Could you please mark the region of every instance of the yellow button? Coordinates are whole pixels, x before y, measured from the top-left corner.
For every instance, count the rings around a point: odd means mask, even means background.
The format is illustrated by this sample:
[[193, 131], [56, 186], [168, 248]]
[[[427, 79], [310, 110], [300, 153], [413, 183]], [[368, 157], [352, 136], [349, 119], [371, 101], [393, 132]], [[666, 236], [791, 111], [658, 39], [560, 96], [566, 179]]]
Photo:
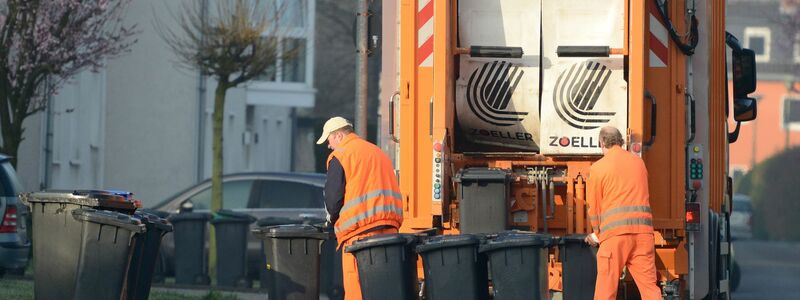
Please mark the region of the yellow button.
[[700, 151], [700, 147], [698, 146], [694, 146], [693, 150], [695, 153], [699, 153]]

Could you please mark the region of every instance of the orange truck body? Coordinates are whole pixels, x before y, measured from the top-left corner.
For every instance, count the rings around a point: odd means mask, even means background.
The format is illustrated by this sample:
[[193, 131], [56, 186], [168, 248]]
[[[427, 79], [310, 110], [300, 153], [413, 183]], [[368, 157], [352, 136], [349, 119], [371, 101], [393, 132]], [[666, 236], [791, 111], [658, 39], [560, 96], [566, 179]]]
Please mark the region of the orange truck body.
[[[609, 87], [621, 87], [610, 96], [600, 96], [598, 101], [616, 101], [615, 124], [625, 135], [627, 149], [643, 157], [649, 172], [650, 201], [654, 218], [659, 283], [666, 289], [665, 296], [690, 299], [726, 295], [730, 244], [724, 230], [730, 210], [730, 181], [728, 175], [728, 111], [725, 16], [725, 1], [672, 0], [662, 7], [671, 20], [665, 20], [658, 13], [657, 1], [643, 0], [587, 1], [551, 1], [399, 0], [399, 85], [392, 105], [393, 133], [399, 151], [396, 162], [405, 209], [402, 231], [411, 232], [434, 229], [443, 235], [461, 232], [459, 183], [453, 178], [467, 168], [482, 167], [506, 170], [512, 179], [509, 185], [507, 227], [551, 234], [559, 236], [592, 232], [586, 213], [586, 184], [590, 165], [601, 157], [597, 142], [598, 126], [569, 129], [577, 135], [553, 135], [552, 112], [563, 113], [558, 107], [548, 108], [554, 78], [572, 63], [596, 62], [596, 67], [613, 69]], [[491, 105], [492, 97], [477, 93], [479, 102], [469, 103], [471, 75], [480, 79], [480, 68], [496, 62], [509, 68], [498, 76], [512, 78], [518, 64], [527, 72], [522, 81], [531, 80], [528, 89], [503, 89], [511, 101], [539, 101], [524, 117], [536, 118], [520, 130], [490, 129], [474, 128], [480, 122], [460, 115], [470, 113], [461, 105]], [[604, 58], [581, 57], [563, 58], [555, 52], [556, 46], [603, 46], [597, 39], [582, 45], [580, 37], [570, 38], [571, 31], [563, 30], [568, 20], [587, 20], [584, 28], [613, 28]], [[475, 59], [469, 50], [471, 46], [516, 47], [515, 42], [526, 44], [522, 58]], [[677, 33], [689, 32], [690, 16], [697, 17], [698, 43], [693, 55], [684, 55], [667, 33], [670, 22]], [[550, 255], [549, 286], [553, 292], [562, 290], [561, 263], [554, 248]], [[541, 173], [550, 184], [554, 207], [542, 202], [541, 181], [525, 179]], [[470, 136], [470, 132], [501, 140], [525, 141], [530, 144], [504, 147], [503, 143], [485, 143]], [[698, 231], [687, 231], [687, 202], [697, 202], [700, 208], [688, 223], [698, 222]], [[497, 40], [495, 35], [506, 36], [505, 44], [471, 45], [464, 41]], [[592, 10], [580, 7], [591, 2], [603, 6], [605, 15], [594, 16]], [[702, 167], [697, 176], [691, 172], [696, 158]], [[514, 16], [527, 24], [520, 29]], [[502, 105], [493, 107], [495, 112], [504, 113]], [[553, 218], [542, 218], [542, 208]], [[618, 22], [613, 27], [601, 22]], [[711, 239], [718, 246], [708, 246]]]

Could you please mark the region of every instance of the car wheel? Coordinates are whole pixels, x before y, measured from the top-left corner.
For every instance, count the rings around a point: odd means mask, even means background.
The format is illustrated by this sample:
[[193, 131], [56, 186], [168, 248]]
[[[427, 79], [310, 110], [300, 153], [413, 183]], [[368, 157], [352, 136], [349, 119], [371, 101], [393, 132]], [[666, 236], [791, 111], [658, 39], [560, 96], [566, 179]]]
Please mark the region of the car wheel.
[[741, 271], [739, 266], [737, 262], [733, 261], [731, 273], [730, 278], [730, 289], [732, 292], [737, 290], [739, 286], [741, 279]]

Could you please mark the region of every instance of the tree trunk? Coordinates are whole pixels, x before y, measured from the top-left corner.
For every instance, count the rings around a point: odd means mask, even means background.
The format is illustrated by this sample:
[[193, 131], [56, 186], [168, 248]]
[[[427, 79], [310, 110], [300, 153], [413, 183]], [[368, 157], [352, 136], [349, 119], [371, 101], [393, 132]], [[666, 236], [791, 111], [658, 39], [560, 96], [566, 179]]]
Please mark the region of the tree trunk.
[[18, 158], [17, 160], [18, 149], [23, 139], [22, 135], [24, 131], [22, 128], [23, 117], [20, 121], [20, 116], [14, 115], [15, 107], [9, 103], [13, 100], [6, 89], [2, 89], [5, 94], [0, 96], [3, 99], [0, 99], [0, 131], [2, 134], [2, 145], [0, 148], [0, 152], [11, 157], [11, 163], [16, 169]]
[[[215, 91], [213, 119], [212, 148], [212, 168], [211, 179], [212, 181], [211, 210], [213, 214], [223, 208], [222, 200], [223, 190], [222, 184], [223, 166], [223, 137], [224, 115], [224, 107], [226, 92], [229, 87], [227, 80], [219, 80], [218, 84]], [[211, 225], [209, 235], [209, 274], [214, 274], [216, 271], [216, 260], [217, 256], [216, 245], [215, 230]]]
[[0, 148], [1, 153], [10, 156], [10, 162], [16, 170], [18, 160], [17, 156], [19, 147], [23, 139], [22, 135], [23, 131], [15, 124], [11, 124], [11, 129], [7, 131], [3, 131], [2, 139], [3, 143], [2, 148]]

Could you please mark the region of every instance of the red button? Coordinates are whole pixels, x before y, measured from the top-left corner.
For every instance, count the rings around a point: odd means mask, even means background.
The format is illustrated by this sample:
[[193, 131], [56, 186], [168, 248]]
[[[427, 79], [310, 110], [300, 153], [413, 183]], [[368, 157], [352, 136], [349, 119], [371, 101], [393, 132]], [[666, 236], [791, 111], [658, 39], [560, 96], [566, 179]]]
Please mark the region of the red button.
[[694, 180], [696, 181], [693, 181], [692, 185], [693, 189], [698, 190], [702, 187], [702, 182], [698, 180]]
[[634, 143], [632, 146], [632, 150], [636, 153], [642, 152], [641, 151], [641, 144], [637, 143]]
[[436, 152], [441, 152], [442, 150], [442, 144], [438, 142], [434, 144], [433, 147]]

